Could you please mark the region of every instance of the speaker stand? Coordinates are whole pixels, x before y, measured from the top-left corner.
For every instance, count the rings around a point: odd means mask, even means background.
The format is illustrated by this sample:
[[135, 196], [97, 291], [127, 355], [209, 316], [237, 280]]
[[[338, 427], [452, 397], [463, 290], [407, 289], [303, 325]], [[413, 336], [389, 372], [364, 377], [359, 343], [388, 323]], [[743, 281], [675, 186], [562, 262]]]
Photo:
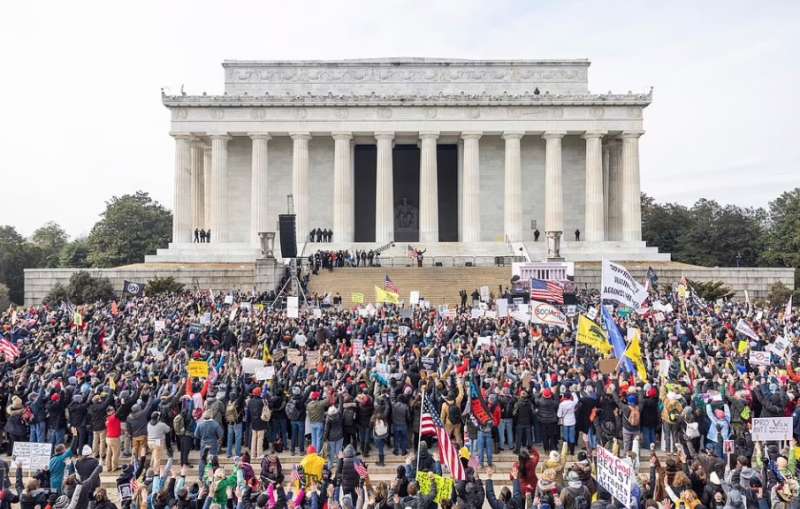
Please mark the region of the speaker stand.
[[290, 275], [277, 294], [275, 298], [268, 308], [271, 311], [274, 307], [276, 302], [284, 296], [293, 296], [291, 290], [293, 286], [297, 288], [298, 297], [302, 297], [303, 304], [307, 305], [308, 303], [307, 298], [297, 274], [297, 265], [296, 258], [291, 258], [289, 263]]

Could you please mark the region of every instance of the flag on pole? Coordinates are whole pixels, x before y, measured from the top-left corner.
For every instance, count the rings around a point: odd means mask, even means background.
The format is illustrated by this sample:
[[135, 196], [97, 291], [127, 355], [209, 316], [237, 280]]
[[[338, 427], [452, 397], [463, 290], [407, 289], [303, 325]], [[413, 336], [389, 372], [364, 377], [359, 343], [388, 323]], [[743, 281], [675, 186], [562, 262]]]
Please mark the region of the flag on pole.
[[614, 355], [620, 362], [625, 361], [625, 369], [629, 372], [634, 372], [634, 367], [631, 361], [625, 357], [626, 345], [621, 333], [615, 322], [614, 322], [608, 309], [603, 305], [601, 305], [601, 311], [604, 323], [611, 343], [614, 351]]
[[531, 287], [530, 296], [531, 300], [550, 302], [554, 302], [558, 304], [563, 304], [563, 289], [559, 282], [536, 279], [531, 279]]
[[410, 259], [415, 260], [417, 256], [416, 251], [412, 246], [408, 245], [407, 246], [407, 255]]
[[384, 289], [392, 293], [398, 294], [400, 293], [399, 289], [393, 281], [389, 278], [388, 274], [386, 274], [384, 280]]
[[607, 335], [598, 324], [581, 314], [578, 320], [577, 341], [590, 347], [603, 354], [607, 354], [612, 350], [612, 346], [608, 341]]
[[11, 362], [15, 360], [20, 354], [19, 348], [13, 343], [6, 339], [2, 339], [0, 342], [0, 354], [2, 354], [7, 362]]
[[784, 322], [787, 322], [791, 316], [792, 312], [792, 299], [793, 295], [790, 295], [790, 296], [787, 302], [784, 314]]
[[399, 304], [399, 294], [390, 292], [376, 286], [374, 287], [376, 298], [376, 302], [383, 303]]
[[647, 383], [647, 371], [641, 346], [640, 330], [636, 328], [630, 327], [627, 330], [630, 341], [626, 350], [625, 354], [628, 359], [632, 360], [636, 367], [636, 370], [641, 380]]
[[453, 479], [458, 481], [465, 480], [465, 471], [459, 457], [458, 451], [450, 440], [449, 434], [445, 429], [428, 398], [424, 395], [420, 426], [420, 436], [436, 436], [438, 445], [439, 456], [442, 463], [450, 469]]
[[143, 296], [144, 294], [145, 285], [141, 283], [138, 283], [125, 280], [123, 286], [123, 295], [126, 294], [137, 297]]
[[760, 339], [747, 322], [740, 318], [735, 328], [736, 332], [738, 332], [756, 341]]

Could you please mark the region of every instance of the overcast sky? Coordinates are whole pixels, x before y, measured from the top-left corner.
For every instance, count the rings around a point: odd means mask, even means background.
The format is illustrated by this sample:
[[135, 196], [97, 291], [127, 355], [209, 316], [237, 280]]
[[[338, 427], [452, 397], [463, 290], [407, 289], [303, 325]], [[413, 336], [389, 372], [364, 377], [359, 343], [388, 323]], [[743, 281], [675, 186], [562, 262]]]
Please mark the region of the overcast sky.
[[642, 190], [660, 200], [690, 204], [702, 196], [740, 205], [762, 206], [782, 192], [800, 185], [800, 145], [797, 132], [800, 34], [800, 2], [795, 0], [762, 2], [712, 1], [453, 1], [218, 1], [52, 1], [5, 2], [0, 19], [0, 99], [0, 224], [14, 224], [25, 236], [49, 219], [61, 223], [71, 235], [86, 235], [109, 197], [143, 189], [171, 209], [174, 144], [169, 135], [169, 117], [158, 96], [162, 85], [176, 92], [183, 83], [188, 93], [223, 91], [223, 59], [326, 59], [398, 56], [481, 58], [590, 58], [589, 86], [595, 92], [656, 89], [653, 104], [645, 110], [645, 135], [641, 141]]

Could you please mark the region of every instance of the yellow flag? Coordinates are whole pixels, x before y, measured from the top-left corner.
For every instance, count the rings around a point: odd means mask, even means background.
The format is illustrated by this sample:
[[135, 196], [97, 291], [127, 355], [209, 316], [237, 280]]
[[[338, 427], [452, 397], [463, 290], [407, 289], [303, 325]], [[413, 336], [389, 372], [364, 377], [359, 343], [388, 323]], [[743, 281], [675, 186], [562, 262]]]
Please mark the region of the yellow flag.
[[647, 372], [642, 353], [639, 329], [633, 328], [629, 328], [628, 333], [632, 338], [626, 350], [625, 355], [632, 360], [637, 369], [637, 372], [642, 381], [647, 382]]
[[352, 303], [363, 304], [365, 300], [365, 297], [363, 293], [359, 292], [353, 292], [351, 295], [351, 299]]
[[272, 358], [270, 350], [267, 342], [265, 341], [264, 345], [263, 346], [262, 357], [262, 361], [265, 363], [270, 363], [272, 362]]
[[746, 353], [749, 345], [747, 341], [743, 340], [740, 340], [738, 344], [737, 350], [739, 354], [743, 354]]
[[399, 304], [399, 295], [382, 289], [376, 286], [375, 287], [376, 302], [380, 303], [384, 303]]
[[608, 341], [605, 331], [597, 324], [584, 315], [579, 315], [577, 337], [577, 341], [590, 347], [603, 354], [607, 354], [612, 350], [612, 346]]

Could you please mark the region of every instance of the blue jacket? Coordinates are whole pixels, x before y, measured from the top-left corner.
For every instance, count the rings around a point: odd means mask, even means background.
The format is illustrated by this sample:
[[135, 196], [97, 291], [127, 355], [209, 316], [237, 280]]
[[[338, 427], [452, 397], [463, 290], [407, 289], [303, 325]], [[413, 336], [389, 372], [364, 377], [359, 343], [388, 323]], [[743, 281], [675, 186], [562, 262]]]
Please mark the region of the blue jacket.
[[223, 436], [223, 431], [220, 425], [213, 419], [204, 419], [197, 423], [194, 435], [200, 440], [202, 444], [207, 444], [219, 441]]
[[53, 491], [58, 492], [60, 491], [63, 481], [66, 468], [66, 460], [73, 456], [73, 452], [71, 448], [67, 448], [65, 452], [60, 455], [56, 455], [51, 458], [49, 463], [50, 479], [50, 486]]
[[[709, 418], [710, 423], [707, 435], [708, 440], [717, 443], [730, 439], [730, 428], [731, 412], [729, 406], [726, 404], [724, 405], [725, 419], [719, 419], [715, 416], [711, 406], [707, 404], [706, 407], [706, 412]], [[723, 437], [719, 438], [717, 432], [717, 425], [720, 425], [720, 431]]]

